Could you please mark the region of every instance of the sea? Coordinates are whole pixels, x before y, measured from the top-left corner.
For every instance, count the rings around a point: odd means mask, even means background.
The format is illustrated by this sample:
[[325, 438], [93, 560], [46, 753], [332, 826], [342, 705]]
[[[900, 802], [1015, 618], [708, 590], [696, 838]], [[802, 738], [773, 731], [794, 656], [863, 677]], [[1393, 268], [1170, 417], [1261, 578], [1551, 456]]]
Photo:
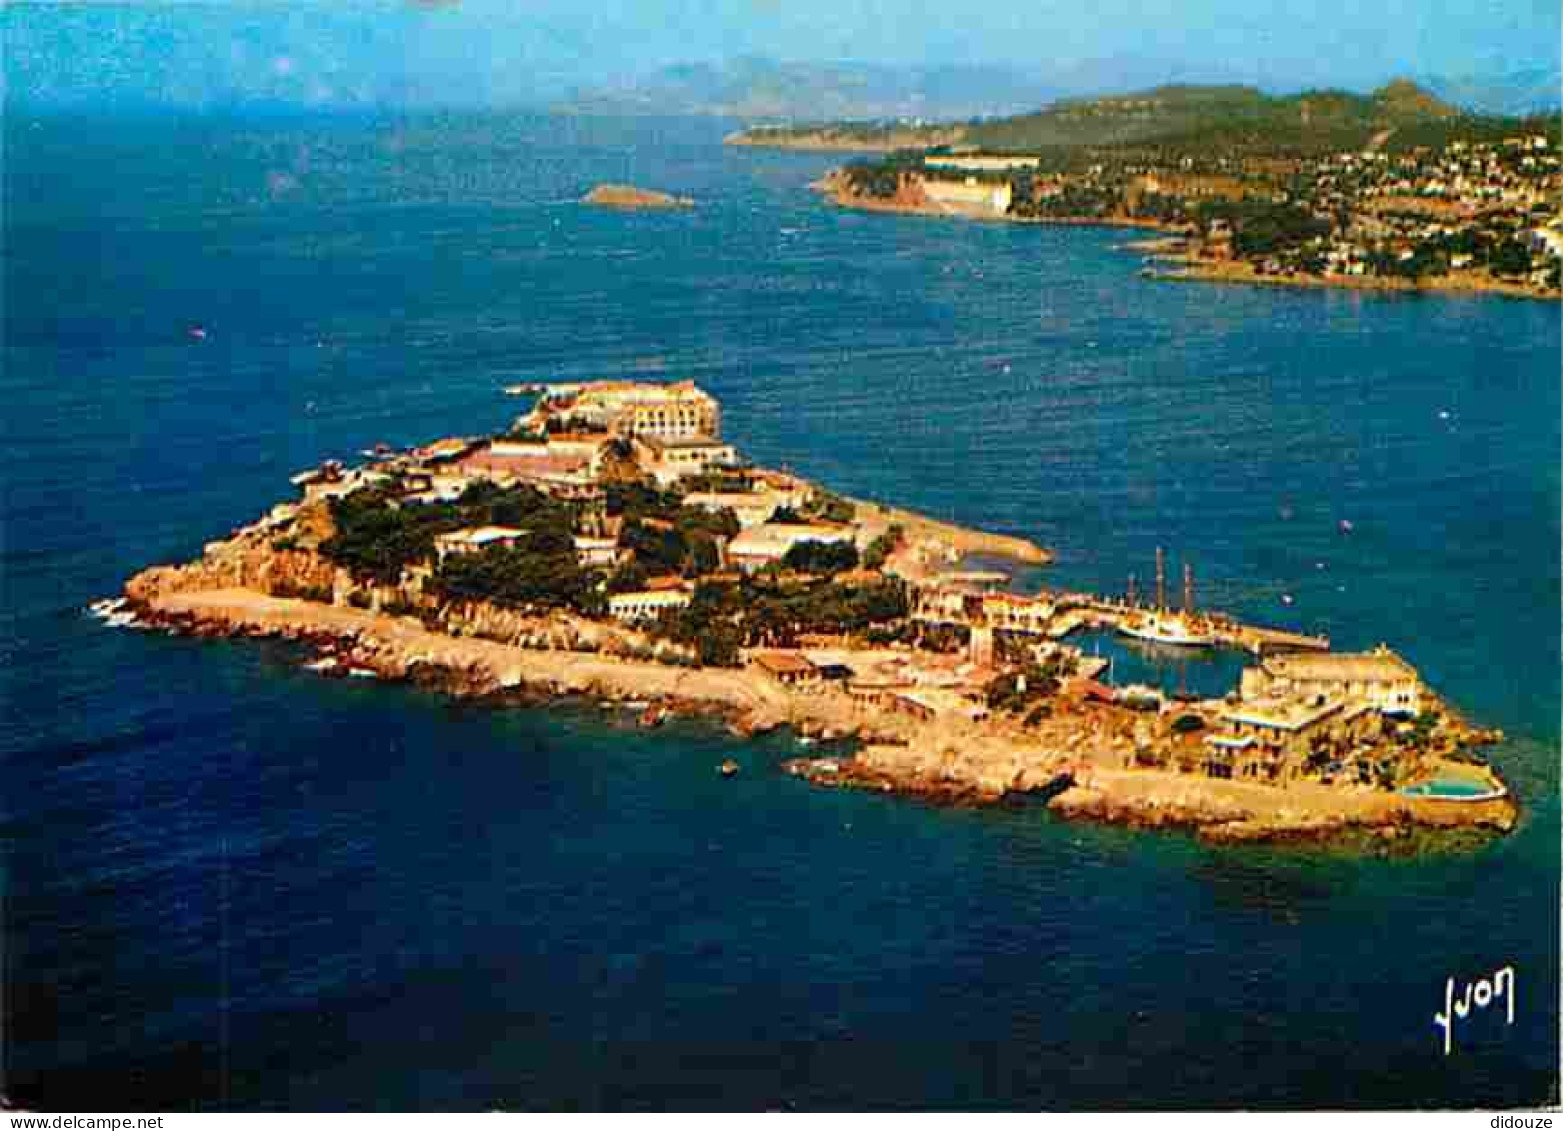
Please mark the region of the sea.
[[[1493, 297], [1249, 288], [1143, 279], [1135, 232], [858, 214], [829, 207], [806, 187], [840, 158], [722, 146], [734, 122], [477, 114], [35, 116], [7, 111], [3, 129], [4, 362], [0, 385], [1, 1008], [0, 1091], [32, 1109], [1364, 1109], [1535, 1105], [1559, 1099], [1560, 315], [1558, 304]], [[693, 379], [722, 398], [725, 435], [760, 464], [788, 467], [843, 492], [1033, 539], [1058, 552], [1036, 581], [1113, 593], [1150, 585], [1159, 546], [1176, 585], [1190, 564], [1198, 603], [1261, 623], [1328, 633], [1339, 649], [1391, 643], [1462, 713], [1507, 732], [1491, 756], [1523, 805], [1512, 835], [1315, 846], [1208, 847], [1189, 835], [1062, 821], [1035, 803], [949, 809], [898, 796], [817, 789], [781, 769], [805, 748], [788, 732], [744, 742], [696, 720], [647, 731], [602, 708], [494, 709], [391, 684], [317, 677], [282, 643], [204, 642], [109, 627], [86, 611], [142, 567], [183, 560], [290, 494], [289, 474], [370, 447], [503, 428], [519, 409], [506, 384], [603, 378]], [[1172, 663], [1097, 639], [1133, 678], [1201, 689], [1234, 678], [1241, 659]], [[576, 203], [603, 180], [691, 195], [690, 211], [613, 213]], [[1434, 1014], [1507, 967], [1514, 997], [1455, 1020], [1448, 1050]]]

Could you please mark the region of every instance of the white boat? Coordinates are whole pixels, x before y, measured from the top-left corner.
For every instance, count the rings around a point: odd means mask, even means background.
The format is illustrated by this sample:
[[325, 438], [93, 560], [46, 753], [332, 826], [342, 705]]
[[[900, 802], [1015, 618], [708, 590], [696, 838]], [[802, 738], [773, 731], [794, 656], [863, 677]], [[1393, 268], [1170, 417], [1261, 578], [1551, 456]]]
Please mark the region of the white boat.
[[1119, 623], [1118, 629], [1121, 634], [1136, 639], [1164, 645], [1188, 647], [1208, 647], [1214, 644], [1213, 638], [1191, 627], [1184, 617], [1174, 614], [1152, 613], [1142, 620]]

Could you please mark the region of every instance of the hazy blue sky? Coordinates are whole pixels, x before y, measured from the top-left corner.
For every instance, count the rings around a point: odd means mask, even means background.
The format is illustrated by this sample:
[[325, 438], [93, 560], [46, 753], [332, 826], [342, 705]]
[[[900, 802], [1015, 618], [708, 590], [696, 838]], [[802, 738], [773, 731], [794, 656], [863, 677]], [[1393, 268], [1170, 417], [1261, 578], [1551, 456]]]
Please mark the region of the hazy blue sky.
[[1558, 0], [1492, 0], [1486, 3], [1402, 0], [989, 0], [982, 4], [927, 0], [445, 0], [267, 0], [198, 4], [162, 2], [137, 4], [6, 4], [2, 9], [8, 94], [25, 100], [221, 102], [234, 100], [519, 102], [546, 98], [672, 63], [757, 53], [790, 60], [997, 64], [1026, 69], [1061, 85], [1106, 88], [1167, 78], [1245, 79], [1280, 89], [1329, 84], [1364, 89], [1398, 74], [1488, 75], [1557, 63], [1563, 26]]

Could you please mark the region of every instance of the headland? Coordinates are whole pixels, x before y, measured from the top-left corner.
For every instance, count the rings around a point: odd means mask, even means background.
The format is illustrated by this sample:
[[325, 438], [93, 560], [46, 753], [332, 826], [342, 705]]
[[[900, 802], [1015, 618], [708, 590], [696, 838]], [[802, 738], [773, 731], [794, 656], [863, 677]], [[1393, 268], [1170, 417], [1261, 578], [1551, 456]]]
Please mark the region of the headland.
[[1148, 260], [1142, 275], [1173, 280], [1389, 291], [1474, 292], [1557, 301], [1563, 281], [1563, 218], [1557, 205], [1563, 185], [1563, 123], [1554, 115], [1507, 119], [1463, 113], [1406, 82], [1396, 82], [1366, 96], [1324, 91], [1277, 98], [1246, 88], [1168, 87], [1122, 96], [1059, 103], [1023, 116], [959, 124], [859, 123], [753, 129], [729, 141], [737, 145], [855, 150], [871, 153], [834, 170], [813, 186], [836, 205], [857, 210], [1026, 223], [1135, 227], [1177, 234], [1182, 266], [1167, 271]]
[[[1336, 654], [1324, 638], [1242, 622], [1196, 606], [1187, 572], [1181, 605], [1166, 599], [1160, 556], [1153, 600], [1053, 590], [1014, 594], [1003, 570], [964, 568], [969, 555], [1042, 566], [1051, 554], [1017, 535], [991, 534], [835, 494], [796, 475], [751, 465], [721, 435], [721, 405], [698, 385], [610, 381], [534, 388], [532, 407], [501, 434], [449, 438], [402, 451], [379, 445], [356, 467], [332, 460], [292, 477], [298, 495], [181, 565], [148, 568], [99, 611], [114, 623], [198, 635], [282, 637], [312, 649], [307, 667], [324, 675], [411, 680], [452, 694], [532, 704], [567, 695], [636, 705], [646, 726], [681, 712], [717, 718], [742, 735], [788, 726], [803, 736], [853, 742], [852, 752], [795, 760], [788, 769], [816, 785], [907, 793], [945, 803], [988, 804], [1033, 794], [1063, 816], [1190, 829], [1213, 841], [1326, 837], [1363, 831], [1391, 839], [1414, 827], [1509, 830], [1518, 806], [1479, 750], [1501, 737], [1465, 722], [1390, 648]], [[1243, 648], [1257, 658], [1230, 693], [1210, 700], [1103, 682], [1106, 663], [1069, 642], [1084, 628], [1113, 631], [1173, 648]]]

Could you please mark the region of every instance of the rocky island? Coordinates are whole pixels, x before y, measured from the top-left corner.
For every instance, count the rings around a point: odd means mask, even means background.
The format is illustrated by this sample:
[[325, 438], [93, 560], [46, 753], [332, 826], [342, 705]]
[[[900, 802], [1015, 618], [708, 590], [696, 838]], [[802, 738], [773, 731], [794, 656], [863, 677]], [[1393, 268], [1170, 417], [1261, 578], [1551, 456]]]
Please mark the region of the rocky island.
[[695, 205], [693, 199], [627, 185], [611, 184], [599, 184], [592, 189], [582, 198], [582, 203], [603, 207], [632, 210], [649, 209], [676, 209], [691, 208]]
[[[146, 569], [98, 611], [116, 624], [200, 635], [282, 637], [310, 646], [309, 669], [328, 675], [406, 679], [457, 694], [530, 704], [566, 694], [634, 704], [646, 726], [679, 712], [716, 717], [741, 735], [787, 726], [804, 736], [847, 742], [841, 753], [793, 760], [789, 771], [817, 785], [909, 793], [943, 802], [981, 804], [1033, 795], [1064, 816], [1193, 829], [1208, 840], [1237, 841], [1361, 833], [1396, 839], [1414, 828], [1511, 829], [1518, 807], [1479, 749], [1502, 737], [1465, 722], [1390, 648], [1336, 654], [1323, 638], [1243, 623], [1193, 604], [1190, 584], [1176, 609], [1158, 584], [1153, 601], [1064, 591], [1012, 592], [1002, 571], [965, 569], [968, 554], [1045, 565], [1052, 555], [1020, 537], [987, 534], [834, 493], [795, 475], [751, 465], [721, 435], [720, 405], [699, 386], [606, 381], [541, 387], [530, 409], [501, 434], [446, 438], [412, 450], [377, 449], [358, 467], [330, 461], [293, 477], [297, 497], [207, 548], [196, 562]], [[1108, 630], [1177, 646], [1242, 648], [1256, 656], [1238, 687], [1213, 700], [1103, 682], [1106, 663], [1069, 642], [1080, 629]]]

